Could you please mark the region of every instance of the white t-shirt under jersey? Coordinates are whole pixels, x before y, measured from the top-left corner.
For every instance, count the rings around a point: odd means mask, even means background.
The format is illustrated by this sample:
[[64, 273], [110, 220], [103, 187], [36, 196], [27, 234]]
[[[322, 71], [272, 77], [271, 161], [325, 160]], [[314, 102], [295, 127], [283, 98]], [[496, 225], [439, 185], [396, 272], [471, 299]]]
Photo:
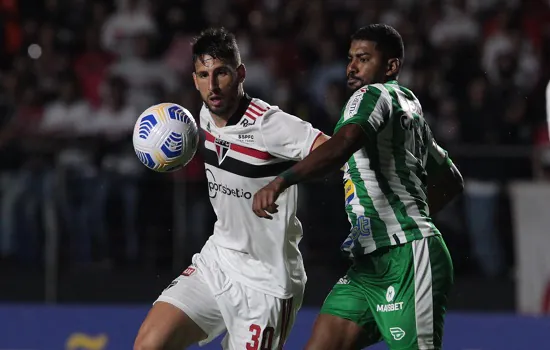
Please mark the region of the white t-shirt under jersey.
[[306, 278], [302, 257], [297, 245], [303, 236], [301, 224], [296, 216], [298, 195], [296, 185], [288, 189], [277, 199], [278, 211], [271, 220], [258, 218], [252, 211], [253, 194], [274, 179], [277, 175], [308, 155], [315, 141], [322, 133], [310, 124], [258, 99], [252, 99], [245, 95], [237, 111], [225, 127], [217, 128], [208, 109], [204, 105], [200, 113], [200, 123], [202, 132], [201, 147], [204, 159], [210, 199], [217, 218], [212, 235], [202, 250], [209, 258], [218, 260], [224, 272], [237, 281], [267, 294], [282, 298], [289, 298], [297, 291], [303, 290]]

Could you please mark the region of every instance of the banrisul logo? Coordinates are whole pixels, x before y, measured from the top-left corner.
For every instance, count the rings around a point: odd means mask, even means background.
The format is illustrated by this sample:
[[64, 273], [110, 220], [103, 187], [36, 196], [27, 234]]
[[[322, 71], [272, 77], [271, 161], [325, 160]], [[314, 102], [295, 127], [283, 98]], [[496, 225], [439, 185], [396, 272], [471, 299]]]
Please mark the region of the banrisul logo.
[[367, 92], [368, 88], [362, 88], [356, 92], [352, 97], [346, 109], [346, 119], [355, 115], [361, 102], [363, 98], [363, 95]]

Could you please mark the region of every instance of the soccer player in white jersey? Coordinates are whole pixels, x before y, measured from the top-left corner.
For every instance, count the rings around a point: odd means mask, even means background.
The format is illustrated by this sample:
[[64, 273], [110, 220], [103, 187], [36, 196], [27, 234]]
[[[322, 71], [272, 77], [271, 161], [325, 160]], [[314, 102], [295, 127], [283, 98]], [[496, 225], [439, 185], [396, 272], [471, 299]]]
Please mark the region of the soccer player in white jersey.
[[444, 320], [448, 294], [453, 281], [453, 268], [449, 253], [439, 231], [434, 225], [430, 215], [435, 213], [463, 190], [462, 177], [444, 150], [437, 145], [423, 116], [421, 104], [410, 90], [398, 84], [397, 79], [403, 61], [404, 51], [402, 39], [396, 30], [387, 25], [373, 24], [358, 30], [352, 37], [347, 70], [348, 85], [354, 92], [344, 108], [333, 137], [303, 160], [282, 174], [255, 195], [253, 209], [260, 217], [276, 219], [273, 208], [278, 196], [289, 186], [344, 166], [345, 207], [351, 226], [351, 232], [340, 248], [354, 262], [345, 277], [341, 278], [326, 298], [306, 349], [311, 350], [336, 350], [359, 349], [383, 340], [394, 350], [441, 349]]
[[251, 212], [252, 194], [273, 180], [276, 175], [290, 167], [329, 138], [306, 122], [258, 99], [249, 97], [243, 90], [246, 72], [241, 60], [234, 36], [223, 29], [205, 30], [193, 43], [194, 83], [204, 102], [200, 115], [201, 141], [211, 202], [217, 217], [213, 233], [200, 252], [193, 257], [192, 264], [164, 290], [153, 306], [142, 325], [133, 348], [141, 350], [181, 350], [195, 343], [204, 344], [223, 332], [228, 331], [222, 343], [224, 349], [273, 350], [282, 348], [302, 301], [306, 280], [306, 276], [298, 244], [302, 236], [302, 227], [296, 216], [297, 198], [297, 186], [290, 187], [280, 198], [277, 219], [270, 221], [261, 220]]

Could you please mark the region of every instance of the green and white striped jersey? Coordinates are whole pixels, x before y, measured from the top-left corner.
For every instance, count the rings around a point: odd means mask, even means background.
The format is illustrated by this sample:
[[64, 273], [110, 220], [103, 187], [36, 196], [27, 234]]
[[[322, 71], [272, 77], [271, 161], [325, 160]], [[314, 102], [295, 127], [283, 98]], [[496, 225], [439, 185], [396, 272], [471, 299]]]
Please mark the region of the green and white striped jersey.
[[348, 101], [335, 128], [335, 133], [343, 126], [351, 123], [360, 125], [368, 136], [368, 141], [362, 148], [353, 154], [344, 167], [345, 206], [351, 226], [351, 231], [341, 248], [346, 255], [354, 257], [370, 253], [381, 247], [401, 244], [426, 237], [440, 234], [430, 218], [427, 200], [427, 167], [449, 161], [446, 151], [437, 145], [429, 127], [424, 119], [420, 103], [411, 91], [401, 86], [395, 80], [387, 83], [367, 85], [355, 92]]

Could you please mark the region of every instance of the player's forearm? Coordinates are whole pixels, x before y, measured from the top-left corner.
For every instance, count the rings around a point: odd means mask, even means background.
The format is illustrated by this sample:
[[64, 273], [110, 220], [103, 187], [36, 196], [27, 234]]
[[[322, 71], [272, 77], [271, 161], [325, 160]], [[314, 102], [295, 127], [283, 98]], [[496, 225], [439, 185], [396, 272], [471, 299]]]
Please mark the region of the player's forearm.
[[276, 181], [285, 189], [293, 185], [307, 180], [325, 175], [333, 171], [340, 169], [345, 162], [360, 148], [363, 140], [364, 134], [358, 125], [350, 125], [344, 127], [331, 138], [312, 152], [304, 159], [277, 177]]
[[462, 193], [464, 186], [463, 179], [459, 171], [454, 164], [451, 163], [450, 166], [446, 166], [441, 172], [434, 176], [428, 176], [428, 202], [430, 210], [430, 214], [434, 215], [442, 209], [459, 194]]
[[332, 150], [328, 150], [325, 152], [314, 152], [302, 161], [278, 176], [278, 179], [285, 189], [295, 184], [301, 183], [306, 180], [322, 176], [338, 169], [344, 164], [349, 157], [347, 157], [342, 153]]

